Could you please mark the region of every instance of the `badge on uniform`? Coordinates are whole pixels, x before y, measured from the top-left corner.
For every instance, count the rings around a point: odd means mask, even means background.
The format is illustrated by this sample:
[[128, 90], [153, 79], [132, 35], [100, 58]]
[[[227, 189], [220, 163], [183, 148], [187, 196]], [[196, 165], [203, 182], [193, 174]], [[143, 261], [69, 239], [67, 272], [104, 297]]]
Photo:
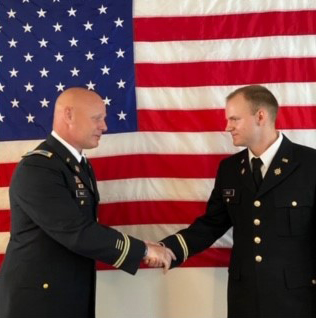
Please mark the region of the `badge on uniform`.
[[76, 190], [76, 197], [79, 198], [88, 197], [88, 190]]
[[223, 189], [222, 192], [223, 197], [234, 197], [235, 195], [235, 189]]
[[74, 176], [76, 184], [77, 183], [81, 183], [81, 181], [79, 177], [78, 176]]
[[280, 175], [282, 171], [281, 172], [281, 168], [277, 168], [274, 170], [274, 174], [277, 176]]

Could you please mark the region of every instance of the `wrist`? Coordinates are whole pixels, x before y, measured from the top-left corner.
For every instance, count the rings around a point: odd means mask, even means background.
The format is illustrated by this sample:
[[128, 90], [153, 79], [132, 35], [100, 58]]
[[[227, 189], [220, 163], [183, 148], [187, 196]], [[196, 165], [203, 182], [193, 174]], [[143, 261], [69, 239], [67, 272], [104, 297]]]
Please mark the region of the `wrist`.
[[145, 244], [145, 249], [144, 253], [143, 258], [146, 258], [148, 254], [148, 246], [149, 245]]

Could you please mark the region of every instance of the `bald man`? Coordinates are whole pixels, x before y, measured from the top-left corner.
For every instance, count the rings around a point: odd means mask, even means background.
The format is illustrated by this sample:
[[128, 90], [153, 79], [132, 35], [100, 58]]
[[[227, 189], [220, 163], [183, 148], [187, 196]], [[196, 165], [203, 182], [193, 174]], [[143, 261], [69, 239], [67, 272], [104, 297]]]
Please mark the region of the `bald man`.
[[172, 254], [163, 247], [141, 241], [103, 225], [98, 224], [96, 215], [99, 198], [95, 176], [91, 167], [82, 154], [82, 150], [97, 147], [102, 134], [107, 128], [105, 121], [106, 113], [104, 104], [100, 96], [94, 92], [81, 88], [70, 88], [62, 93], [56, 101], [52, 134], [34, 150], [26, 154], [19, 164], [13, 176], [10, 188], [10, 199], [12, 219], [11, 236], [0, 275], [0, 318], [90, 318], [95, 316], [95, 285], [96, 277], [95, 260], [99, 260], [130, 273], [135, 274], [142, 260], [153, 262], [167, 269], [170, 265]]

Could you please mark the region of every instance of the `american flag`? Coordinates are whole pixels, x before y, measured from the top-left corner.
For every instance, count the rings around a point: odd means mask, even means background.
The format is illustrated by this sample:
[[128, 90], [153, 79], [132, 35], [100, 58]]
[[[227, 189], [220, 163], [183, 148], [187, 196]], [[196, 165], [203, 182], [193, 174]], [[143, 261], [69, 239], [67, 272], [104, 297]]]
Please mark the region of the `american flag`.
[[[3, 257], [9, 237], [10, 215], [8, 188], [13, 169], [23, 153], [34, 148], [51, 130], [52, 116], [55, 98], [64, 89], [71, 86], [83, 86], [98, 92], [104, 100], [108, 113], [109, 133], [103, 136], [99, 147], [87, 152], [95, 169], [101, 198], [99, 221], [142, 239], [157, 240], [186, 226], [203, 212], [214, 183], [215, 174], [220, 160], [239, 150], [232, 146], [230, 135], [225, 132], [225, 96], [238, 87], [250, 84], [263, 84], [276, 95], [281, 107], [276, 126], [293, 141], [316, 148], [316, 1], [308, 0], [245, 1], [241, 0], [187, 0], [137, 0], [133, 1], [121, 0], [68, 1], [62, 0], [12, 0], [0, 3], [0, 245], [0, 252]], [[186, 267], [228, 266], [232, 235], [228, 233], [211, 248], [187, 261]], [[101, 270], [109, 267], [99, 264]]]

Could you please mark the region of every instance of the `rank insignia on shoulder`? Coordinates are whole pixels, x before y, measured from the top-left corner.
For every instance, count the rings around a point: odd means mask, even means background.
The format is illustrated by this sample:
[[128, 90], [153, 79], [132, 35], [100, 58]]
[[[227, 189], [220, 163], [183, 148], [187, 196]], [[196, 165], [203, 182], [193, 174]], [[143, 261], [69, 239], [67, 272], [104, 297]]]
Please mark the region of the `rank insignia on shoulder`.
[[286, 158], [282, 158], [282, 162], [287, 163], [288, 163], [289, 160]]
[[223, 189], [222, 192], [223, 197], [234, 197], [235, 195], [235, 189]]
[[33, 155], [40, 155], [44, 156], [48, 158], [51, 158], [53, 155], [53, 153], [45, 150], [38, 149], [36, 150], [30, 151], [28, 152], [24, 155], [21, 157], [27, 157]]

